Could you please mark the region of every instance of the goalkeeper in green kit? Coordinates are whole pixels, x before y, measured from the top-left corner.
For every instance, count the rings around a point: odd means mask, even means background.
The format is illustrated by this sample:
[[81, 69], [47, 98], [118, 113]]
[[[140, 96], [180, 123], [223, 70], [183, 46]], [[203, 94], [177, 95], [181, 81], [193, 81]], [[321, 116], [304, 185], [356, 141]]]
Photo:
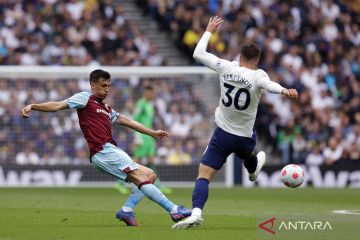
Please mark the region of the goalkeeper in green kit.
[[[144, 87], [143, 97], [138, 100], [136, 104], [133, 119], [138, 122], [149, 128], [152, 127], [154, 119], [155, 111], [154, 106], [152, 101], [155, 97], [155, 93], [153, 88], [150, 84]], [[156, 166], [154, 162], [154, 159], [156, 144], [153, 138], [147, 135], [136, 132], [135, 139], [134, 160], [139, 163], [144, 159], [146, 159], [148, 167], [157, 172]], [[155, 185], [164, 193], [169, 195], [172, 191], [172, 189], [161, 185], [159, 178], [155, 181]], [[123, 182], [118, 181], [115, 186], [121, 193], [126, 194], [130, 191], [123, 186]]]

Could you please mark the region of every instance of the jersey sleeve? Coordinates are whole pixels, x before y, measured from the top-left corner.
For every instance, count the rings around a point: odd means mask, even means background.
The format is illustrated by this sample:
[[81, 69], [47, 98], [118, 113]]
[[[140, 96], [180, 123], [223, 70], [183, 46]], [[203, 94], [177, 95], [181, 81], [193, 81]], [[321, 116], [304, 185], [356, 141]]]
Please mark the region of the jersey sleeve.
[[215, 71], [220, 75], [221, 74], [225, 71], [227, 67], [231, 66], [232, 64], [231, 62], [223, 59], [221, 59], [214, 55], [206, 51], [207, 46], [212, 34], [209, 32], [205, 32], [198, 43], [194, 51], [193, 57], [196, 60], [200, 63]]
[[116, 110], [111, 109], [111, 116], [110, 120], [111, 118], [111, 123], [114, 124], [119, 117], [120, 115], [121, 114], [115, 111]]
[[88, 101], [91, 94], [87, 92], [79, 92], [81, 93], [77, 93], [71, 97], [66, 100], [67, 103], [70, 109], [76, 108], [77, 109], [81, 109], [85, 107]]
[[265, 71], [261, 70], [257, 70], [257, 75], [258, 81], [257, 79], [257, 84], [260, 89], [264, 89], [272, 93], [276, 93], [280, 94], [281, 92], [284, 88], [279, 84], [275, 82], [271, 81], [268, 75]]

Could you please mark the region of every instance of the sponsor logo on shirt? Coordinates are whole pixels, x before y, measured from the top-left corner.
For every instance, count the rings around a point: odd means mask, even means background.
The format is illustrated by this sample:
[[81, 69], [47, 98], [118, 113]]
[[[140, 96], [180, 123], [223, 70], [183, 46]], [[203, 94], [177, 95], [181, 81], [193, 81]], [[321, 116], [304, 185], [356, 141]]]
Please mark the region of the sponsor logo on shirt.
[[97, 109], [96, 112], [98, 113], [102, 113], [106, 114], [110, 119], [111, 117], [111, 113], [109, 113], [102, 109]]

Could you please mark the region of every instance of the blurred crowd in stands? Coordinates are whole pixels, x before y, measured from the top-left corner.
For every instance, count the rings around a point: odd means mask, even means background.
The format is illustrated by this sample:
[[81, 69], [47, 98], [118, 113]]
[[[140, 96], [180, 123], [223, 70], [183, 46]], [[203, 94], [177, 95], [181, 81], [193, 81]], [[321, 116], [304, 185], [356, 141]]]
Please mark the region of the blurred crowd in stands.
[[262, 50], [262, 58], [259, 67], [267, 71], [271, 79], [288, 88], [296, 88], [300, 94], [299, 103], [291, 103], [279, 95], [266, 94], [259, 108], [256, 126], [258, 137], [265, 140], [264, 146], [268, 152], [278, 152], [282, 163], [304, 163], [317, 165], [324, 164], [331, 165], [339, 160], [360, 160], [360, 1], [312, 0], [297, 1], [293, 0], [222, 0], [137, 0], [138, 5], [161, 25], [163, 29], [169, 31], [178, 45], [191, 59], [193, 50], [204, 31], [210, 17], [215, 15], [223, 17], [225, 20], [218, 33], [214, 34], [208, 46], [209, 51], [222, 58], [239, 61], [239, 48], [242, 43], [251, 42], [258, 44]]
[[[20, 164], [89, 164], [89, 158], [87, 146], [79, 127], [77, 114], [75, 110], [60, 111], [55, 113], [44, 113], [33, 111], [30, 118], [26, 120], [22, 119], [20, 111], [22, 107], [28, 104], [49, 101], [56, 101], [67, 98], [80, 91], [90, 91], [88, 79], [78, 80], [28, 80], [18, 79], [14, 80], [0, 79], [0, 163], [9, 162]], [[153, 127], [157, 129], [165, 129], [170, 132], [171, 138], [157, 141], [156, 163], [175, 165], [190, 164], [199, 161], [207, 143], [212, 126], [209, 121], [210, 114], [204, 102], [203, 90], [197, 86], [203, 80], [194, 78], [190, 80], [182, 79], [138, 79], [134, 78], [129, 81], [128, 79], [113, 79], [111, 93], [106, 102], [116, 110], [127, 116], [132, 116], [135, 103], [142, 95], [142, 86], [152, 83], [156, 85], [156, 98], [154, 102], [156, 113]], [[119, 147], [132, 155], [134, 147], [134, 132], [124, 127], [116, 126], [113, 129], [113, 136]]]
[[125, 18], [123, 6], [116, 1], [108, 0], [68, 0], [64, 1], [54, 0], [1, 0], [0, 5], [0, 65], [114, 65], [119, 66], [142, 65], [161, 65], [165, 63], [165, 59], [157, 53], [157, 48], [139, 30], [134, 20]]
[[[139, 7], [156, 21], [164, 31], [168, 31], [174, 41], [189, 59], [211, 16], [215, 15], [222, 16], [225, 20], [218, 33], [213, 36], [207, 49], [221, 58], [238, 61], [239, 46], [245, 42], [255, 42], [263, 49], [259, 67], [267, 71], [271, 79], [288, 88], [296, 88], [300, 94], [299, 102], [290, 102], [279, 95], [265, 94], [259, 106], [256, 128], [260, 147], [277, 157], [268, 161], [286, 163], [305, 163], [311, 165], [331, 165], [338, 162], [360, 161], [360, 0], [286, 0], [135, 0]], [[114, 1], [38, 0], [9, 1], [3, 0], [0, 5], [0, 65], [160, 65], [164, 64], [164, 59], [156, 53], [156, 49], [138, 29], [133, 20], [124, 18], [124, 8]], [[76, 113], [33, 114], [31, 121], [25, 122], [19, 117], [18, 108], [29, 102], [66, 98], [77, 90], [87, 88], [88, 82], [37, 82], [0, 80], [0, 125], [13, 127], [0, 129], [0, 161], [8, 160], [9, 154], [17, 154], [16, 161], [21, 163], [24, 155], [32, 153], [34, 162], [51, 163], [52, 159], [63, 159], [68, 162], [87, 158], [83, 140], [76, 121]], [[160, 142], [158, 148], [158, 162], [172, 163], [198, 161], [207, 143], [213, 125], [207, 119], [213, 115], [204, 105], [192, 84], [163, 80], [155, 80], [165, 91], [161, 91], [157, 100], [157, 110], [156, 127], [169, 129], [176, 137], [172, 140]], [[119, 80], [114, 87], [118, 89], [110, 100], [110, 104], [130, 115], [139, 90], [124, 80]], [[120, 146], [131, 151], [131, 132], [114, 129], [114, 135]], [[37, 157], [33, 150], [40, 146], [47, 150]], [[19, 149], [14, 145], [13, 141], [20, 141]], [[168, 157], [170, 152], [175, 153], [175, 157]]]

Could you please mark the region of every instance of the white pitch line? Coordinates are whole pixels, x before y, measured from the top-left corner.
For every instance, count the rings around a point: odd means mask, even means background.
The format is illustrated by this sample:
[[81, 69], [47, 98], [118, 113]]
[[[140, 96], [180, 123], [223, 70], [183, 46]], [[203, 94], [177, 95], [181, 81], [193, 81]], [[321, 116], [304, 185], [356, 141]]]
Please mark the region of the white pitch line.
[[333, 213], [340, 214], [355, 215], [360, 215], [360, 210], [334, 210]]

